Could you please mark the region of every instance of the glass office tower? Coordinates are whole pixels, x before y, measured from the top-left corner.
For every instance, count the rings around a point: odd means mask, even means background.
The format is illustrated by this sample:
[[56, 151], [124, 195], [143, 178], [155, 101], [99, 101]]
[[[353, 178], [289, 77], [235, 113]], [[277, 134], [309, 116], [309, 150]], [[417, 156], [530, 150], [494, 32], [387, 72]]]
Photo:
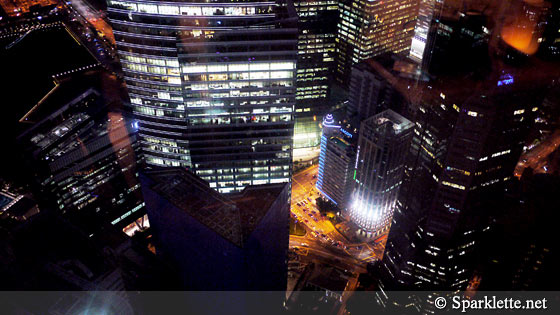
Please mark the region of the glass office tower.
[[388, 52], [401, 53], [405, 55], [409, 55], [418, 16], [419, 0], [396, 0], [374, 1], [340, 0], [339, 5], [340, 18], [338, 23], [337, 50], [337, 80], [347, 86], [350, 78], [352, 65], [369, 58]]
[[337, 27], [335, 22], [338, 18], [338, 6], [336, 0], [321, 0], [317, 1], [295, 0], [294, 4], [298, 17], [298, 57], [296, 105], [296, 121], [294, 131], [294, 160], [305, 159], [315, 156], [304, 148], [312, 148], [318, 146], [321, 133], [319, 126], [321, 116], [325, 114], [329, 109], [327, 100], [330, 93], [331, 78], [335, 65]]
[[128, 1], [108, 0], [108, 15], [113, 28], [133, 111], [139, 123], [139, 135], [147, 166], [178, 166], [190, 168], [214, 188], [223, 193], [241, 191], [245, 186], [289, 181], [291, 176], [293, 117], [295, 98], [295, 78], [297, 51], [297, 19], [293, 8], [280, 1], [218, 1], [210, 3], [195, 0], [166, 2]]
[[391, 225], [391, 221], [396, 205], [398, 195], [402, 180], [405, 163], [405, 159], [412, 137], [414, 124], [399, 114], [391, 110], [386, 110], [365, 120], [361, 123], [355, 168], [354, 185], [351, 202], [348, 207], [350, 217], [362, 230], [369, 237], [376, 237], [388, 231]]

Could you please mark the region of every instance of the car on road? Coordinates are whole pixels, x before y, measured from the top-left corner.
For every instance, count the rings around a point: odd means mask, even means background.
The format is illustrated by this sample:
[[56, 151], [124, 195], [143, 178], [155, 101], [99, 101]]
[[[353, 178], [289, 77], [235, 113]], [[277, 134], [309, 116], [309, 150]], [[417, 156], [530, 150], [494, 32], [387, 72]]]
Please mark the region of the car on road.
[[305, 223], [309, 223], [309, 222], [306, 218], [304, 221]]

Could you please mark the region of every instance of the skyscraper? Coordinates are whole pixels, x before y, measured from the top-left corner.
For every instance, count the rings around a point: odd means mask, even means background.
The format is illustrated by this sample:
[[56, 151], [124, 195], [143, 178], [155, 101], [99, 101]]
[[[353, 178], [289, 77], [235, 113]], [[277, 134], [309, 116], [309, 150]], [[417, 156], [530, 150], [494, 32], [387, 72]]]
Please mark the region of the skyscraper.
[[556, 1], [550, 1], [550, 7], [547, 13], [548, 16], [546, 17], [547, 21], [545, 28], [542, 35], [542, 43], [540, 47], [541, 53], [557, 59], [559, 58], [560, 54], [560, 2]]
[[212, 190], [207, 183], [195, 175], [183, 169], [169, 168], [146, 171], [141, 177], [147, 208], [159, 254], [172, 262], [178, 268], [180, 279], [186, 290], [285, 290], [287, 281], [287, 256], [289, 241], [289, 214], [291, 187], [288, 183], [248, 186], [243, 192], [224, 195]]
[[399, 190], [402, 180], [404, 170], [406, 153], [408, 152], [414, 124], [392, 110], [386, 110], [361, 122], [358, 144], [356, 163], [354, 167], [354, 186], [350, 202], [347, 206], [351, 219], [369, 236], [375, 237], [388, 231], [391, 225], [391, 221], [396, 204]]
[[295, 7], [298, 14], [298, 27], [299, 31], [298, 42], [297, 94], [296, 98], [298, 106], [295, 112], [300, 113], [314, 112], [314, 108], [310, 108], [309, 105], [321, 106], [328, 95], [331, 74], [335, 67], [335, 50], [337, 32], [336, 23], [338, 16], [338, 8], [337, 1], [333, 0], [326, 0], [314, 1], [300, 0], [294, 2]]
[[54, 210], [90, 237], [100, 236], [108, 227], [122, 230], [130, 235], [136, 230], [145, 228], [147, 223], [137, 172], [136, 152], [138, 148], [136, 137], [135, 123], [122, 115], [114, 105], [115, 100], [107, 96], [108, 85], [118, 84], [113, 76], [101, 73], [80, 77], [75, 76], [70, 80], [60, 83], [20, 120], [25, 126], [25, 131], [18, 139], [24, 151], [36, 196], [42, 209]]
[[323, 133], [321, 137], [318, 177], [316, 184], [317, 189], [328, 199], [335, 204], [341, 209], [344, 209], [349, 198], [352, 186], [353, 167], [355, 159], [354, 139], [357, 135], [352, 132], [351, 126], [343, 126], [336, 122], [332, 114], [327, 114], [323, 120]]
[[[488, 228], [489, 214], [493, 207], [499, 207], [496, 196], [502, 195], [506, 186], [513, 178], [513, 170], [521, 153], [531, 124], [545, 91], [553, 76], [544, 73], [538, 78], [528, 76], [525, 67], [515, 68], [503, 65], [502, 69], [489, 75], [483, 80], [461, 77], [454, 80], [448, 78], [425, 85], [423, 98], [419, 105], [415, 123], [415, 134], [407, 164], [406, 176], [401, 191], [380, 269], [381, 288], [386, 291], [400, 289], [431, 290], [463, 290], [472, 276], [473, 264], [482, 233]], [[474, 87], [458, 91], [452, 87], [458, 84]], [[434, 307], [423, 299], [421, 307]], [[399, 301], [407, 304], [411, 301]]]
[[409, 55], [418, 14], [419, 0], [395, 0], [373, 1], [340, 0], [339, 5], [340, 18], [338, 23], [337, 50], [337, 80], [344, 85], [348, 85], [352, 66], [362, 60], [387, 52], [401, 53], [405, 55]]
[[414, 62], [408, 58], [391, 53], [387, 53], [376, 57], [363, 61], [353, 66], [349, 90], [350, 90], [347, 111], [349, 116], [361, 121], [379, 113], [386, 109], [390, 109], [406, 117], [411, 116], [409, 105], [414, 97], [414, 89], [410, 88], [421, 75], [419, 66]]
[[441, 8], [444, 4], [445, 0], [419, 0], [418, 12], [418, 16], [414, 30], [414, 35], [412, 39], [409, 56], [420, 64], [422, 62], [425, 55], [425, 49], [428, 44], [429, 34], [434, 18], [439, 16]]
[[225, 1], [206, 3], [191, 1], [155, 4], [138, 1], [108, 0], [108, 15], [113, 28], [133, 111], [138, 121], [139, 133], [146, 164], [150, 166], [179, 166], [191, 168], [214, 188], [223, 193], [238, 191], [249, 185], [285, 182], [290, 181], [295, 91], [297, 29], [294, 9], [284, 2], [240, 2]]
[[[338, 18], [338, 6], [336, 0], [321, 0], [317, 1], [301, 0], [295, 0], [294, 5], [298, 15], [298, 63], [296, 86], [297, 84], [294, 136], [294, 149], [300, 149], [318, 146], [321, 132], [317, 118], [325, 114], [329, 110], [326, 101], [330, 93], [330, 86], [335, 65], [336, 43], [337, 30], [335, 22]], [[294, 159], [298, 159], [298, 152], [306, 150], [294, 150]]]

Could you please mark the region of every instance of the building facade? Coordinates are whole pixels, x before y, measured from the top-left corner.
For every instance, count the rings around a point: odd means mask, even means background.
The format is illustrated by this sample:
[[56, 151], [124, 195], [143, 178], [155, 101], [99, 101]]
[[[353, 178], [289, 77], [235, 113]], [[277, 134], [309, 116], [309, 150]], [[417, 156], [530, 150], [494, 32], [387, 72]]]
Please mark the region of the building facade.
[[386, 52], [391, 52], [409, 55], [418, 15], [419, 0], [396, 0], [374, 1], [340, 0], [339, 5], [340, 18], [338, 23], [337, 48], [337, 65], [336, 74], [337, 80], [345, 86], [349, 84], [352, 66], [358, 62]]
[[155, 4], [142, 1], [119, 1], [108, 0], [108, 16], [113, 28], [133, 111], [138, 121], [140, 140], [147, 166], [178, 166], [191, 168], [214, 188], [223, 193], [241, 191], [245, 186], [289, 181], [291, 176], [293, 123], [293, 115], [296, 95], [297, 23], [294, 9], [281, 1], [232, 2], [226, 1], [207, 3], [190, 1]]
[[[385, 291], [402, 289], [415, 290], [464, 290], [471, 280], [477, 252], [484, 232], [488, 230], [492, 209], [502, 206], [499, 202], [513, 178], [513, 171], [521, 153], [536, 112], [546, 90], [552, 79], [546, 74], [538, 79], [524, 75], [527, 68], [505, 67], [482, 80], [471, 81], [464, 78], [440, 80], [425, 86], [423, 98], [419, 103], [415, 121], [414, 136], [401, 190], [382, 262], [379, 266], [381, 288]], [[389, 305], [408, 305], [412, 302], [425, 313], [433, 312], [433, 300], [437, 295], [416, 300], [396, 300], [388, 295], [378, 296]], [[457, 94], [453, 87], [460, 83], [472, 87], [470, 94], [468, 88]]]
[[353, 166], [355, 159], [355, 149], [353, 144], [356, 134], [352, 133], [351, 128], [344, 127], [336, 123], [331, 113], [325, 116], [322, 124], [323, 128], [323, 133], [321, 138], [318, 175], [316, 185], [321, 194], [340, 208], [344, 209], [349, 198], [352, 186]]
[[317, 157], [315, 148], [319, 146], [321, 131], [319, 127], [321, 117], [329, 110], [327, 101], [330, 94], [330, 86], [332, 82], [335, 65], [336, 41], [337, 28], [335, 22], [338, 18], [338, 5], [336, 0], [322, 0], [318, 1], [296, 0], [294, 5], [298, 15], [298, 60], [296, 86], [297, 84], [294, 136], [294, 161], [306, 161]]
[[387, 53], [367, 60], [362, 61], [352, 67], [352, 73], [349, 90], [349, 98], [347, 108], [347, 112], [348, 116], [360, 121], [367, 119], [387, 109], [390, 109], [406, 117], [411, 117], [409, 105], [414, 97], [410, 90], [410, 86], [414, 85], [415, 80], [421, 77], [420, 67], [415, 62], [408, 58], [391, 53]]
[[335, 67], [336, 38], [337, 30], [335, 21], [338, 19], [338, 8], [337, 1], [333, 0], [311, 1], [300, 1], [294, 1], [294, 5], [298, 14], [298, 27], [299, 31], [298, 40], [297, 92], [296, 97], [297, 102], [296, 113], [302, 113], [317, 112], [313, 106], [324, 106], [324, 102], [329, 94], [329, 88], [332, 72]]
[[[197, 176], [183, 169], [175, 168], [148, 170], [141, 176], [148, 214], [152, 225], [158, 255], [176, 265], [184, 290], [240, 290], [249, 291], [270, 290], [285, 291], [287, 284], [287, 257], [289, 241], [289, 215], [291, 184], [285, 183], [250, 186], [240, 193], [221, 194], [210, 188], [208, 184]], [[284, 299], [277, 300], [280, 306]]]
[[18, 140], [24, 151], [29, 173], [33, 176], [32, 180], [35, 194], [42, 210], [54, 210], [80, 229], [84, 234], [90, 237], [102, 236], [104, 228], [115, 228], [131, 235], [135, 230], [142, 229], [148, 225], [137, 172], [137, 158], [138, 144], [136, 140], [136, 124], [117, 111], [110, 110], [108, 101], [94, 85], [77, 83], [80, 79], [75, 79], [67, 84], [63, 83], [55, 88], [50, 94], [22, 118], [21, 122], [28, 126]]
[[[439, 17], [442, 7], [444, 4], [445, 0], [419, 0], [418, 12], [418, 16], [414, 30], [414, 35], [412, 39], [409, 56], [414, 60], [420, 64], [424, 62], [425, 51], [428, 45], [429, 34], [433, 21]], [[427, 55], [428, 60], [431, 58]]]
[[402, 180], [404, 170], [406, 154], [409, 149], [414, 124], [392, 110], [387, 110], [365, 120], [361, 123], [358, 143], [353, 190], [348, 210], [351, 219], [369, 236], [375, 237], [388, 231], [391, 225], [391, 221], [396, 204], [399, 190]]

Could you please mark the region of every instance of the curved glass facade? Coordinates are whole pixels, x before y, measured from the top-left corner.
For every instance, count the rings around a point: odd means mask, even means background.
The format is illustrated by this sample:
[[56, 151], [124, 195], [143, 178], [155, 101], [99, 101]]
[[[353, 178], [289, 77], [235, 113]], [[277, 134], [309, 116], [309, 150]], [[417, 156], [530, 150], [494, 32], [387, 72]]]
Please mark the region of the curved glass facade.
[[286, 182], [291, 178], [291, 167], [297, 48], [297, 28], [295, 15], [291, 17], [285, 4], [280, 2], [254, 1], [231, 2], [225, 1], [207, 2], [195, 1], [124, 1], [108, 0], [108, 16], [113, 28], [133, 111], [139, 123], [139, 134], [146, 163], [155, 166], [178, 166], [191, 168], [214, 188], [224, 193], [242, 190], [247, 185]]

